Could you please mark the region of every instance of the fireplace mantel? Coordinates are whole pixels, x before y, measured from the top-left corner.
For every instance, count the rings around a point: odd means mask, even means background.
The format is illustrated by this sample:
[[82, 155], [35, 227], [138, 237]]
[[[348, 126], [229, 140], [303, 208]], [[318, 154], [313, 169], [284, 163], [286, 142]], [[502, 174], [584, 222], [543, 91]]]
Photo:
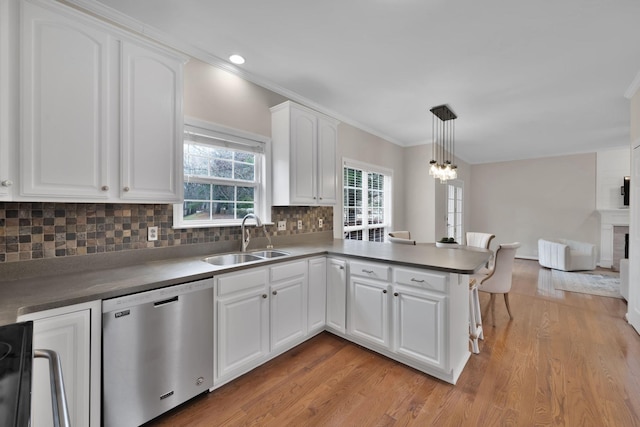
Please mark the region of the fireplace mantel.
[[630, 220], [630, 212], [628, 208], [621, 208], [617, 209], [599, 209], [601, 228], [600, 260], [599, 265], [605, 268], [611, 268], [613, 261], [613, 254], [614, 226], [629, 226]]

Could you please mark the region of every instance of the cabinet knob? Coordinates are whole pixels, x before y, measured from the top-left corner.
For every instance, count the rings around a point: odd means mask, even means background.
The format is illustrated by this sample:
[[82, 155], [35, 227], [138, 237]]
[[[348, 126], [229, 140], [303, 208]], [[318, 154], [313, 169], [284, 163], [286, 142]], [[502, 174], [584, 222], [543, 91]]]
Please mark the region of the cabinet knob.
[[109, 186], [105, 185], [101, 187], [102, 192], [103, 191], [107, 191], [109, 190]]
[[13, 182], [10, 180], [3, 180], [1, 184], [2, 184], [3, 187], [9, 187], [13, 185]]
[[396, 292], [393, 294], [395, 297], [399, 296], [399, 294], [400, 293]]
[[344, 266], [339, 266], [340, 271], [341, 270], [344, 270]]
[[267, 294], [262, 294], [262, 298], [265, 299], [267, 298]]
[[127, 186], [126, 185], [123, 189], [124, 192], [129, 192], [130, 190], [131, 189]]
[[277, 295], [277, 291], [275, 290], [273, 291], [272, 292], [273, 295]]
[[385, 289], [384, 288], [382, 292], [385, 294], [387, 293], [387, 290]]

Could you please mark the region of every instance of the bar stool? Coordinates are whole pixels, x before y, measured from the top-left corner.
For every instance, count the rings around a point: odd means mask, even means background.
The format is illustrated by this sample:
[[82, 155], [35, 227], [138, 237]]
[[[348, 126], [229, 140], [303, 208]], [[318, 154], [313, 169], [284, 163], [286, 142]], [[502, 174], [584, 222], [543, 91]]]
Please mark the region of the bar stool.
[[479, 352], [478, 339], [484, 339], [483, 332], [479, 298], [478, 286], [475, 278], [471, 278], [469, 282], [469, 334], [470, 334], [469, 338], [472, 348], [473, 353], [478, 354]]

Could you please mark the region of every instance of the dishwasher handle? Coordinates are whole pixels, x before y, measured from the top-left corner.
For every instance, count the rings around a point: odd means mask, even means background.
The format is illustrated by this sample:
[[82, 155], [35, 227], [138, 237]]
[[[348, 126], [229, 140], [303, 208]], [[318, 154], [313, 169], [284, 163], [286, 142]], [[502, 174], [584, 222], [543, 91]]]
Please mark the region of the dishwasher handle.
[[61, 363], [58, 355], [54, 350], [40, 349], [34, 349], [34, 357], [39, 358], [46, 358], [49, 362], [49, 367], [51, 390], [51, 394], [53, 417], [53, 423], [54, 427], [71, 427], [70, 418], [68, 410], [66, 397]]
[[178, 302], [179, 300], [179, 296], [174, 296], [174, 297], [164, 300], [158, 301], [153, 303], [154, 307], [158, 307], [161, 306], [175, 302]]

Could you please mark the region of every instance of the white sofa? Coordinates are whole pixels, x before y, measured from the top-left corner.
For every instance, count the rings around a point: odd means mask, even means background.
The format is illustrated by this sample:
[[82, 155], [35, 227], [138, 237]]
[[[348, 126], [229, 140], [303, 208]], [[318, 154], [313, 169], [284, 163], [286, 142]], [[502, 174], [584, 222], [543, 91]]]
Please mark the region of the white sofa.
[[592, 270], [596, 268], [596, 248], [594, 244], [564, 239], [538, 239], [538, 251], [539, 263], [541, 266], [559, 270], [569, 271]]

